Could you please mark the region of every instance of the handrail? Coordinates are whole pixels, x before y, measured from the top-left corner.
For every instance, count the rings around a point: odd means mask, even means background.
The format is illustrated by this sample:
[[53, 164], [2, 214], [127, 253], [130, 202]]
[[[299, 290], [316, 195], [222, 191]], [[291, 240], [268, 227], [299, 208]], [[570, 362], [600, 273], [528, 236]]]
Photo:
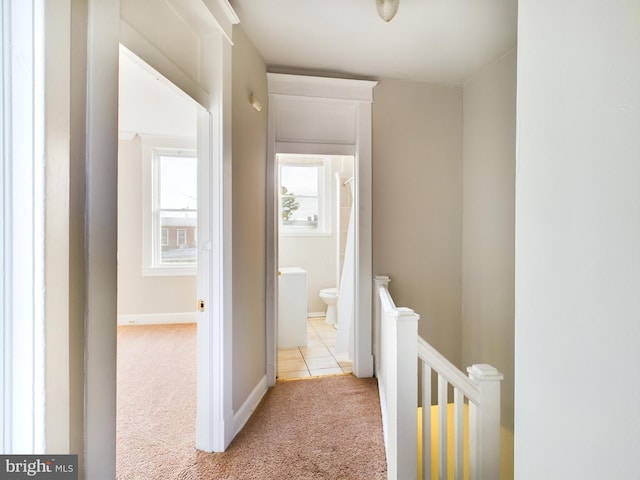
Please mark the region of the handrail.
[[480, 406], [480, 394], [477, 386], [452, 363], [431, 345], [418, 335], [418, 354], [420, 358], [441, 375], [452, 385], [462, 391], [467, 398], [476, 404]]
[[[437, 465], [432, 463], [431, 436], [432, 426], [430, 412], [423, 410], [421, 446], [422, 479], [431, 479], [431, 466], [437, 469], [439, 478], [448, 478], [448, 426], [452, 426], [448, 418], [449, 388], [453, 386], [453, 472], [456, 479], [461, 479], [467, 472], [472, 479], [493, 479], [499, 477], [500, 463], [500, 385], [503, 375], [490, 365], [476, 364], [468, 368], [466, 375], [418, 334], [419, 314], [408, 308], [396, 307], [387, 286], [391, 280], [385, 276], [375, 276], [375, 287], [378, 295], [374, 295], [376, 371], [381, 403], [382, 419], [387, 455], [389, 480], [416, 478], [418, 470], [416, 451], [418, 395], [418, 359], [422, 366], [422, 400], [431, 406], [431, 372], [436, 372], [437, 406]], [[464, 412], [466, 399], [469, 403], [468, 427], [465, 427]], [[464, 445], [465, 430], [469, 435], [468, 451]], [[464, 451], [468, 452], [468, 466], [464, 464]]]

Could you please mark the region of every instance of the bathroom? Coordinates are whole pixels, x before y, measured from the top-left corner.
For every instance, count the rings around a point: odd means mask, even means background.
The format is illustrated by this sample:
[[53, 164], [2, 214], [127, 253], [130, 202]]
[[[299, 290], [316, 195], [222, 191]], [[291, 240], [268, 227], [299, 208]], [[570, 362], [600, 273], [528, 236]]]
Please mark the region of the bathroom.
[[[351, 373], [351, 361], [349, 357], [350, 331], [353, 317], [354, 253], [353, 228], [349, 234], [349, 225], [353, 210], [354, 156], [296, 155], [278, 155], [279, 227], [279, 266], [281, 271], [290, 271], [292, 267], [304, 270], [306, 278], [306, 337], [302, 345], [279, 345], [278, 362], [278, 378], [290, 378], [347, 373]], [[289, 302], [285, 297], [281, 302]]]

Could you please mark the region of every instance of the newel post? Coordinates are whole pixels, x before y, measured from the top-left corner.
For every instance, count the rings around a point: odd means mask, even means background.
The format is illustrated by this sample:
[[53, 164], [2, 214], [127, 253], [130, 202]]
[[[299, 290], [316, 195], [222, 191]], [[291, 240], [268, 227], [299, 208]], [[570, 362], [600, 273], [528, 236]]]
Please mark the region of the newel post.
[[417, 453], [416, 449], [417, 431], [417, 380], [418, 376], [417, 361], [417, 329], [419, 316], [413, 310], [406, 308], [396, 308], [384, 313], [384, 321], [387, 325], [385, 343], [388, 348], [389, 354], [387, 358], [387, 402], [389, 422], [388, 441], [388, 479], [417, 479]]
[[492, 480], [500, 478], [500, 383], [504, 375], [490, 365], [484, 364], [477, 364], [468, 368], [469, 379], [479, 388], [480, 406], [470, 402], [470, 420], [469, 424], [470, 436], [470, 478], [481, 480]]

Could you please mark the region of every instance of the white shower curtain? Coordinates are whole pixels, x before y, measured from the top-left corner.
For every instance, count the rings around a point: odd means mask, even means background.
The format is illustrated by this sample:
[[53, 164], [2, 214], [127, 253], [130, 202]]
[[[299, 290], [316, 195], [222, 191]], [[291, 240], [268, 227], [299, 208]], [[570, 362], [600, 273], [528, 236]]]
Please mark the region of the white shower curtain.
[[[353, 340], [354, 320], [355, 273], [354, 264], [355, 266], [354, 231], [354, 208], [352, 203], [347, 233], [347, 236], [343, 266], [338, 295], [338, 323], [336, 343], [335, 349], [337, 353], [343, 353], [348, 352], [349, 358], [353, 359], [354, 344]], [[351, 182], [351, 192], [353, 192], [353, 182]]]

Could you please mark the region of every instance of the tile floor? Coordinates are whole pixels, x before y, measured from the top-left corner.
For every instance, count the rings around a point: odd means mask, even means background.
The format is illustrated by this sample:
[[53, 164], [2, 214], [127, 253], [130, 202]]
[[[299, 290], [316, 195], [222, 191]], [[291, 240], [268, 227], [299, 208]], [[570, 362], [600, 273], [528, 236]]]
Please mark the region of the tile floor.
[[335, 354], [336, 329], [331, 325], [326, 324], [324, 317], [308, 318], [307, 331], [307, 345], [303, 347], [288, 348], [278, 350], [278, 379], [290, 379], [352, 373], [352, 362], [348, 359], [347, 354]]

